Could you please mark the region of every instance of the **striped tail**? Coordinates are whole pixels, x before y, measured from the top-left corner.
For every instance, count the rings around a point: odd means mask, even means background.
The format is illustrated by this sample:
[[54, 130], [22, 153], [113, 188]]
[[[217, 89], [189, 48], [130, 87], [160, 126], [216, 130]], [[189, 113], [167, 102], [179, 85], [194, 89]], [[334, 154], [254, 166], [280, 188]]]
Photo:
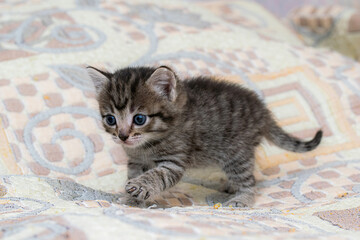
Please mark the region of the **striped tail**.
[[281, 128], [275, 123], [273, 123], [268, 134], [266, 136], [267, 139], [271, 141], [279, 147], [289, 151], [301, 153], [310, 151], [314, 149], [320, 144], [322, 137], [323, 133], [321, 129], [318, 131], [313, 139], [309, 141], [303, 141], [295, 137], [293, 137], [288, 134]]

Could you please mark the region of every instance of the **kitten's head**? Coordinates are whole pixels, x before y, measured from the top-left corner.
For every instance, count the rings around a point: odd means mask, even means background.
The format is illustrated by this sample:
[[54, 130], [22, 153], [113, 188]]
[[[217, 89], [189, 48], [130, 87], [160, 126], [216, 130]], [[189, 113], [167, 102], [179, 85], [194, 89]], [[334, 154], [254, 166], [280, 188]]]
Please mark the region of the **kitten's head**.
[[163, 66], [158, 68], [138, 67], [121, 69], [113, 73], [105, 72], [92, 67], [87, 68], [96, 90], [99, 107], [102, 118], [102, 122], [106, 131], [112, 135], [114, 141], [121, 144], [126, 147], [150, 146], [168, 134], [176, 117], [177, 111], [177, 106], [176, 104], [178, 96], [177, 90], [178, 81], [174, 72], [168, 67]]

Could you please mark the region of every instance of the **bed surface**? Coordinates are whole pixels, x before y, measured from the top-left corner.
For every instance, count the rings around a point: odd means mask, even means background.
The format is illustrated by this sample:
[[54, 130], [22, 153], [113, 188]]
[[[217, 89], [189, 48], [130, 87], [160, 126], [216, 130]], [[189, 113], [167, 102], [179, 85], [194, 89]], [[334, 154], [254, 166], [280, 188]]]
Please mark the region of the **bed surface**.
[[[0, 1], [0, 225], [0, 236], [11, 239], [122, 239], [202, 239], [264, 239], [358, 239], [360, 235], [360, 65], [355, 61], [329, 50], [306, 47], [293, 31], [259, 5], [250, 1], [165, 1], [124, 1], [66, 0], [61, 2], [32, 0]], [[301, 138], [311, 138], [320, 127], [324, 132], [323, 143], [314, 151], [304, 154], [286, 152], [265, 141], [257, 149], [255, 174], [258, 181], [256, 203], [252, 209], [225, 208], [217, 205], [223, 195], [217, 191], [218, 183], [224, 178], [220, 170], [211, 168], [189, 171], [180, 184], [158, 198], [153, 209], [141, 209], [117, 204], [115, 200], [122, 197], [126, 174], [127, 157], [121, 147], [113, 142], [101, 128], [93, 86], [84, 66], [91, 65], [110, 70], [130, 65], [163, 65], [170, 65], [183, 77], [202, 74], [211, 75], [244, 85], [258, 93], [275, 115], [280, 125], [290, 133]]]

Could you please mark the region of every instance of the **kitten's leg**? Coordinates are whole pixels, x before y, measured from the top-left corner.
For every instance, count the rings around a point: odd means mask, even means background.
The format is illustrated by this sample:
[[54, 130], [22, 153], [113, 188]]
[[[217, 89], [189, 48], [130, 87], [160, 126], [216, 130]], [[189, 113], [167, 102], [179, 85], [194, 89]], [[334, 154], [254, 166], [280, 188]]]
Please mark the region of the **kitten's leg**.
[[255, 179], [253, 174], [254, 166], [254, 155], [252, 151], [250, 152], [240, 152], [234, 156], [234, 158], [230, 159], [224, 164], [223, 169], [227, 175], [229, 180], [228, 185], [228, 191], [235, 194], [223, 205], [229, 206], [238, 207], [250, 207], [254, 202], [254, 193]]
[[[129, 160], [127, 166], [128, 174], [127, 172], [128, 178], [128, 180], [135, 178], [141, 175], [145, 172], [148, 171], [149, 167], [143, 164]], [[122, 204], [126, 204], [130, 206], [145, 207], [147, 207], [146, 203], [144, 201], [133, 198], [130, 196], [125, 196], [125, 198], [121, 198], [117, 201]]]
[[155, 196], [166, 189], [171, 187], [178, 183], [184, 174], [185, 168], [181, 161], [167, 161], [161, 160], [161, 163], [156, 167], [151, 169], [139, 176], [128, 181], [125, 187], [126, 192], [134, 198], [141, 200], [146, 200]]
[[128, 173], [128, 179], [132, 179], [139, 176], [149, 169], [143, 164], [129, 161], [127, 165]]

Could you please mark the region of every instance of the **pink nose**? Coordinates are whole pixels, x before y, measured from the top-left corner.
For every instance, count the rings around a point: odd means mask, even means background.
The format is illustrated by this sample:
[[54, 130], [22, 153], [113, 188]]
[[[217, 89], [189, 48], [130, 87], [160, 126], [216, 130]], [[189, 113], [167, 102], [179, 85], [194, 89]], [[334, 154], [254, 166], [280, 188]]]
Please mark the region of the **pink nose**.
[[124, 135], [126, 134], [119, 133], [119, 137], [123, 142], [124, 140], [124, 142], [128, 139], [129, 135]]

